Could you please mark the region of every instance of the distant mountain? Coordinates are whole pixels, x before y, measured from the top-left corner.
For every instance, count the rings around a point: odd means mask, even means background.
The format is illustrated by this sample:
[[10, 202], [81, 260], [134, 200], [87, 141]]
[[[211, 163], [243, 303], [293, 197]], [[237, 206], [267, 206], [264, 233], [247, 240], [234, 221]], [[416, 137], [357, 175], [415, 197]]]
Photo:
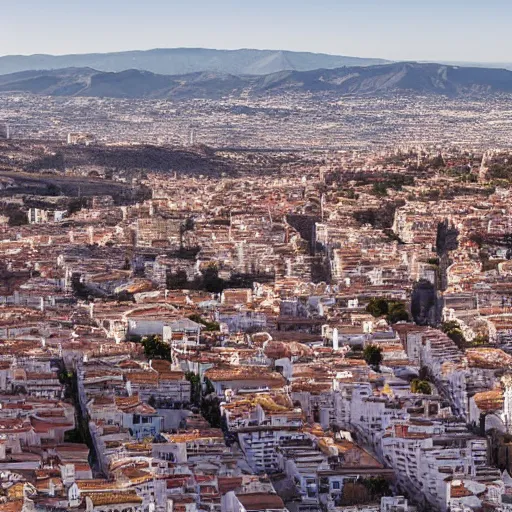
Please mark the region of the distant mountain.
[[[512, 70], [512, 62], [476, 62], [444, 61], [440, 61], [440, 63], [451, 66], [475, 67], [486, 68], [496, 68], [503, 69]], [[425, 63], [432, 61], [423, 61]]]
[[432, 94], [458, 96], [469, 94], [512, 93], [512, 71], [497, 69], [473, 68], [432, 64], [406, 63], [393, 64], [365, 67], [347, 67], [331, 70], [327, 69], [308, 71], [283, 71], [261, 76], [224, 74], [209, 72], [172, 76], [154, 74], [146, 71], [130, 70], [117, 73], [107, 73], [88, 68], [73, 68], [45, 71], [30, 71], [0, 76], [0, 92], [23, 92], [54, 96], [73, 96], [169, 99], [216, 98], [245, 95], [255, 96], [284, 94], [292, 92], [306, 92], [314, 94], [331, 94], [335, 96], [352, 95], [374, 95], [398, 93]]
[[78, 68], [87, 67], [106, 72], [119, 72], [131, 69], [136, 69], [164, 75], [177, 75], [208, 71], [229, 74], [248, 74], [263, 75], [285, 70], [305, 71], [322, 68], [331, 69], [346, 66], [362, 66], [383, 64], [389, 62], [382, 59], [370, 59], [301, 52], [244, 49], [236, 50], [225, 50], [184, 48], [158, 49], [144, 51], [133, 51], [98, 54], [83, 54], [56, 56], [50, 55], [10, 56], [0, 57], [0, 74], [9, 74], [24, 71], [46, 69]]

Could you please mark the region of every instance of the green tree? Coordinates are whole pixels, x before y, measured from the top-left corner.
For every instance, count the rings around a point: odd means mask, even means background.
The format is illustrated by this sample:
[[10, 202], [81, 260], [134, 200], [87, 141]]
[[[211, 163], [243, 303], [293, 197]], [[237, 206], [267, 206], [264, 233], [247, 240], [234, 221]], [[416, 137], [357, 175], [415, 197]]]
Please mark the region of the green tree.
[[396, 323], [402, 321], [409, 321], [409, 314], [406, 309], [404, 303], [399, 301], [391, 301], [384, 298], [372, 298], [366, 308], [366, 311], [376, 317], [386, 316], [388, 323]]
[[383, 359], [382, 352], [382, 348], [377, 345], [371, 344], [365, 347], [363, 353], [363, 357], [366, 362], [371, 366], [378, 367], [381, 363]]
[[59, 186], [58, 186], [53, 183], [49, 183], [46, 187], [46, 195], [53, 196], [58, 196], [61, 194], [61, 190]]
[[193, 314], [188, 317], [188, 318], [193, 321], [197, 323], [199, 323], [205, 326], [205, 331], [210, 332], [216, 332], [220, 330], [220, 324], [217, 322], [210, 322], [204, 319], [198, 314]]
[[189, 371], [185, 373], [185, 377], [191, 384], [191, 403], [199, 407], [201, 400], [201, 381], [199, 375]]
[[28, 224], [28, 220], [27, 213], [21, 210], [17, 209], [13, 209], [9, 211], [7, 215], [9, 219], [8, 221], [8, 225], [12, 227], [17, 226], [25, 225]]
[[150, 335], [142, 338], [142, 344], [144, 348], [144, 353], [148, 359], [160, 359], [171, 360], [171, 355], [170, 346], [166, 343], [162, 341], [161, 337], [156, 335]]
[[366, 311], [370, 313], [373, 317], [379, 317], [388, 314], [388, 301], [383, 298], [372, 298], [366, 308]]
[[427, 395], [431, 395], [432, 394], [432, 390], [430, 385], [427, 381], [418, 379], [414, 379], [411, 383], [411, 391], [414, 393], [418, 393]]
[[405, 304], [401, 302], [392, 302], [388, 304], [388, 313], [386, 317], [388, 323], [392, 324], [397, 323], [401, 321], [409, 321], [409, 314], [405, 308]]
[[378, 197], [380, 197], [387, 196], [388, 192], [388, 187], [386, 183], [381, 182], [377, 182], [373, 184], [372, 189], [372, 194]]
[[212, 394], [208, 394], [202, 399], [201, 404], [201, 412], [203, 417], [207, 420], [211, 427], [216, 428], [220, 428], [222, 423], [222, 418], [220, 408], [220, 400], [213, 392]]
[[168, 273], [166, 277], [166, 283], [168, 289], [186, 289], [188, 285], [188, 277], [186, 271], [179, 268], [176, 273]]
[[455, 321], [444, 322], [441, 326], [441, 330], [452, 340], [459, 349], [464, 350], [467, 344], [467, 342], [461, 329], [459, 324]]

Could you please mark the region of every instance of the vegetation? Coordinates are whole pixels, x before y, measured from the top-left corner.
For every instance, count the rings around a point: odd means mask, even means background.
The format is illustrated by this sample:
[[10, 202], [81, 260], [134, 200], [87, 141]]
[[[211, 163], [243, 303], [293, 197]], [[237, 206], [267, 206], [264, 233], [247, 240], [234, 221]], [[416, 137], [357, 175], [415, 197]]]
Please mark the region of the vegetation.
[[356, 193], [353, 188], [349, 188], [347, 189], [342, 189], [338, 192], [342, 195], [341, 196], [347, 199], [357, 199], [359, 198], [359, 194]]
[[172, 290], [177, 289], [187, 289], [189, 284], [187, 275], [186, 271], [180, 269], [173, 273], [168, 273], [166, 277], [167, 288]]
[[459, 349], [464, 350], [467, 344], [467, 342], [461, 329], [459, 324], [455, 321], [450, 321], [446, 322], [443, 322], [441, 326], [441, 330], [456, 344]]
[[409, 314], [405, 308], [405, 304], [401, 302], [394, 301], [389, 303], [389, 310], [386, 319], [388, 323], [392, 324], [397, 323], [403, 321], [407, 322], [410, 319]]
[[421, 394], [430, 395], [432, 394], [432, 391], [430, 383], [425, 380], [417, 379], [413, 379], [411, 383], [411, 390], [413, 393], [417, 393]]
[[492, 179], [505, 180], [511, 183], [512, 179], [512, 164], [508, 163], [495, 163], [490, 166], [488, 173], [488, 177]]
[[466, 343], [466, 348], [473, 347], [479, 347], [484, 346], [489, 344], [489, 338], [488, 334], [483, 334], [481, 333], [476, 335], [474, 339]]
[[[193, 280], [190, 281], [185, 270], [180, 269], [173, 273], [168, 273], [166, 278], [167, 288], [172, 289], [204, 290], [213, 293], [221, 293], [224, 289], [231, 288], [252, 288], [254, 282], [264, 283], [273, 281], [275, 277], [273, 274], [262, 273], [244, 274], [234, 274], [227, 280], [220, 278], [218, 274], [218, 269], [215, 264], [210, 264], [202, 273]], [[176, 254], [175, 257], [184, 257]]]
[[152, 335], [143, 337], [141, 342], [143, 346], [145, 356], [149, 359], [160, 359], [171, 360], [171, 352], [170, 347], [167, 343], [163, 342], [160, 336], [156, 335]]
[[15, 226], [19, 226], [28, 224], [28, 220], [27, 213], [21, 210], [16, 208], [11, 208], [6, 213], [9, 219], [8, 225], [13, 227]]
[[377, 182], [373, 184], [372, 189], [372, 194], [379, 197], [386, 196], [388, 195], [388, 188], [385, 183], [381, 182]]
[[191, 384], [191, 403], [197, 406], [199, 406], [201, 402], [202, 391], [201, 388], [201, 383], [199, 375], [189, 371], [185, 373], [185, 377]]
[[52, 183], [48, 183], [46, 187], [46, 195], [51, 196], [60, 196], [62, 191], [61, 191], [60, 187]]
[[385, 315], [388, 323], [396, 323], [402, 321], [409, 321], [409, 314], [405, 308], [405, 304], [403, 302], [390, 300], [383, 298], [372, 298], [366, 308], [365, 310], [377, 318]]
[[397, 174], [391, 174], [387, 175], [385, 180], [373, 183], [372, 189], [371, 193], [376, 196], [380, 197], [388, 195], [388, 190], [391, 189], [397, 191], [402, 190], [403, 186], [414, 186], [414, 179], [411, 175]]
[[213, 386], [209, 380], [205, 378], [205, 388], [204, 395], [202, 398], [200, 407], [202, 416], [207, 420], [211, 427], [216, 428], [221, 428], [222, 424], [222, 418], [220, 408], [220, 400], [214, 392]]
[[62, 368], [58, 375], [59, 380], [65, 387], [65, 398], [73, 403], [76, 411], [76, 426], [73, 430], [65, 432], [64, 441], [66, 442], [86, 444], [90, 450], [89, 461], [91, 467], [95, 465], [97, 458], [95, 447], [90, 433], [88, 417], [82, 415], [82, 409], [79, 403], [77, 376], [75, 372]]
[[367, 490], [370, 495], [371, 500], [377, 499], [383, 496], [388, 496], [392, 494], [390, 489], [389, 482], [385, 478], [379, 477], [369, 477], [361, 480], [361, 482]]
[[375, 367], [379, 367], [383, 359], [382, 352], [382, 348], [377, 345], [372, 344], [365, 346], [363, 353], [363, 357], [367, 364]]
[[26, 171], [36, 171], [53, 169], [61, 171], [65, 171], [65, 165], [64, 156], [61, 152], [57, 152], [53, 154], [44, 155], [28, 164]]
[[203, 387], [199, 376], [193, 372], [187, 372], [185, 375], [186, 379], [191, 383], [191, 403], [199, 407], [202, 415], [209, 423], [213, 428], [220, 428], [222, 424], [222, 419], [220, 409], [220, 400], [214, 392], [213, 386], [207, 377], [204, 380], [204, 385]]
[[202, 284], [204, 289], [209, 292], [214, 293], [221, 293], [225, 287], [225, 281], [219, 277], [218, 273], [218, 269], [216, 265], [210, 264], [202, 273]]
[[199, 323], [205, 326], [205, 331], [210, 332], [215, 332], [220, 330], [220, 324], [217, 322], [210, 322], [202, 318], [199, 314], [193, 314], [188, 317], [188, 318], [193, 321], [197, 323]]
[[389, 311], [388, 300], [384, 298], [372, 298], [366, 308], [366, 311], [370, 313], [373, 317], [378, 317], [386, 315]]
[[87, 200], [84, 196], [80, 198], [75, 198], [70, 201], [67, 208], [67, 212], [68, 216], [70, 216], [79, 211], [86, 206]]

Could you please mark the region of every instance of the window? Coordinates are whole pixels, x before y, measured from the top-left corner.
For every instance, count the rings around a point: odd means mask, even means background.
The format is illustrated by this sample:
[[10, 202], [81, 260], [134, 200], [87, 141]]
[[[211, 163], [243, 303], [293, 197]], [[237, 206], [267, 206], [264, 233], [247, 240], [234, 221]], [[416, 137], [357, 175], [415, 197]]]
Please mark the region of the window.
[[147, 424], [152, 422], [151, 417], [142, 417], [142, 422], [143, 424]]
[[134, 415], [133, 418], [133, 424], [140, 424], [141, 420], [140, 422], [140, 416], [138, 415]]
[[333, 490], [339, 490], [340, 488], [340, 482], [338, 481], [334, 481], [333, 480], [332, 485]]

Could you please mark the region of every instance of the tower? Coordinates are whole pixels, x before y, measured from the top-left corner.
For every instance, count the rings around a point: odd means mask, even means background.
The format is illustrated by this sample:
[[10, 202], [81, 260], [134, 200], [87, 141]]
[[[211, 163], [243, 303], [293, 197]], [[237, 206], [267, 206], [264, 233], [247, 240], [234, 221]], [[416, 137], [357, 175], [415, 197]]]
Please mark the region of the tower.
[[500, 379], [504, 386], [504, 393], [503, 414], [503, 418], [507, 432], [509, 435], [512, 431], [512, 374], [506, 374]]
[[488, 168], [487, 167], [487, 162], [488, 154], [484, 153], [482, 157], [482, 160], [481, 165], [479, 171], [479, 179], [480, 181], [484, 181], [486, 180]]
[[191, 128], [189, 134], [189, 144], [190, 146], [194, 146], [196, 143], [196, 130], [195, 128]]

